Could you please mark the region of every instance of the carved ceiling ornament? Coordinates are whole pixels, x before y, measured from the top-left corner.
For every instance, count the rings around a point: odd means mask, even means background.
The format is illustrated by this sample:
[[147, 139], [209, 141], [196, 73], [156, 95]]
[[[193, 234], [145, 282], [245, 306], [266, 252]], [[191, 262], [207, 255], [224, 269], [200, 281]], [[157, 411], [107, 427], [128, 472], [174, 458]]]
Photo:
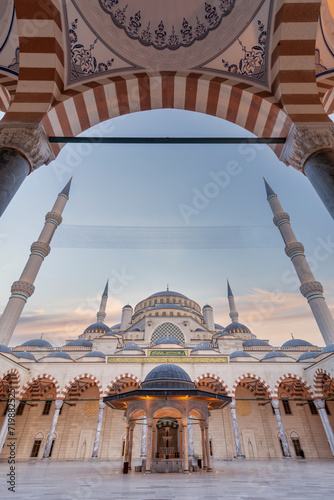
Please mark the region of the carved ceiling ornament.
[[12, 121], [14, 122], [0, 122], [0, 147], [4, 148], [8, 148], [16, 150], [24, 156], [30, 164], [31, 170], [34, 170], [45, 164], [49, 164], [55, 157], [50, 145], [49, 141], [43, 126], [40, 124], [25, 122], [27, 123], [21, 123]]
[[291, 166], [301, 171], [307, 159], [313, 154], [323, 149], [334, 148], [334, 125], [326, 123], [325, 124], [307, 125], [293, 125], [288, 136], [280, 157], [280, 160], [284, 162], [287, 166]]

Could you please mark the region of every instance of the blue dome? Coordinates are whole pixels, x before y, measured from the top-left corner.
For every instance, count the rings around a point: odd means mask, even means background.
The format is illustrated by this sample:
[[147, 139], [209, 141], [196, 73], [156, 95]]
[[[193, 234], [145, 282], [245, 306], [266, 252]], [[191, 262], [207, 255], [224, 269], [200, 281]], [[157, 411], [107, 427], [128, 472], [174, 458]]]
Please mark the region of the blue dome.
[[138, 328], [134, 328], [132, 329], [128, 330], [131, 332], [138, 332], [142, 331]]
[[14, 354], [11, 349], [7, 346], [2, 344], [0, 344], [0, 352], [6, 353], [14, 355]]
[[105, 358], [106, 356], [105, 354], [100, 351], [93, 351], [89, 352], [82, 357], [96, 357]]
[[288, 357], [285, 353], [278, 351], [272, 351], [268, 353], [262, 358], [263, 360], [278, 357]]
[[281, 346], [282, 348], [287, 347], [293, 347], [308, 346], [312, 346], [314, 345], [309, 342], [301, 339], [289, 339], [291, 340], [287, 341]]
[[124, 306], [123, 309], [130, 308], [128, 309], [132, 309], [132, 306], [128, 304]]
[[322, 349], [321, 353], [318, 354], [318, 355], [327, 353], [334, 352], [334, 343], [330, 344], [326, 346]]
[[209, 350], [214, 351], [214, 350], [209, 344], [205, 343], [202, 343], [194, 347], [191, 351], [192, 352], [198, 351], [201, 350]]
[[15, 355], [19, 358], [28, 359], [36, 361], [35, 357], [29, 352], [24, 351], [22, 352], [17, 352]]
[[108, 326], [101, 322], [97, 322], [89, 326], [85, 329], [83, 333], [85, 334], [94, 333], [106, 334], [110, 332], [110, 328]]
[[71, 341], [66, 344], [66, 348], [68, 346], [77, 346], [88, 347], [92, 347], [93, 345], [94, 344], [90, 341], [83, 339], [76, 339]]
[[52, 348], [52, 345], [48, 342], [43, 339], [34, 339], [27, 341], [20, 345], [22, 346], [26, 346], [41, 347]]
[[143, 352], [146, 352], [143, 349], [136, 344], [134, 343], [129, 343], [124, 346], [123, 347], [121, 350], [135, 350]]
[[261, 346], [265, 346], [269, 347], [269, 343], [263, 340], [257, 339], [249, 339], [245, 341], [242, 344], [243, 347]]
[[207, 331], [201, 328], [198, 328], [194, 331], [197, 332], [205, 332]]
[[317, 356], [319, 354], [316, 352], [307, 351], [302, 354], [301, 355], [298, 359], [298, 361], [301, 361], [307, 359], [313, 358]]
[[223, 329], [225, 328], [221, 325], [216, 323], [214, 325], [216, 329], [219, 328], [219, 329]]
[[244, 351], [235, 351], [229, 355], [230, 359], [232, 359], [238, 357], [251, 357], [250, 354]]
[[194, 385], [189, 376], [182, 368], [176, 365], [172, 364], [163, 364], [156, 367], [152, 370], [149, 373], [142, 384], [142, 388], [159, 389], [193, 389]]
[[119, 329], [121, 325], [120, 323], [118, 324], [116, 324], [111, 327], [110, 326], [110, 330], [117, 329]]
[[164, 336], [159, 338], [155, 341], [154, 341], [153, 345], [168, 344], [173, 344], [182, 345], [182, 344], [176, 337], [170, 336]]
[[46, 356], [47, 358], [52, 357], [54, 357], [68, 359], [72, 360], [71, 356], [67, 353], [62, 351], [54, 351]]
[[228, 333], [223, 330], [219, 330], [215, 335], [222, 336], [230, 336], [235, 337], [235, 335], [230, 333]]
[[227, 333], [233, 334], [238, 333], [251, 333], [251, 332], [248, 327], [247, 327], [244, 325], [237, 322], [232, 322], [232, 323], [225, 327], [224, 332]]
[[207, 304], [202, 308], [203, 310], [207, 308], [213, 309], [212, 308], [210, 305]]
[[149, 296], [146, 300], [152, 298], [162, 296], [173, 296], [182, 298], [187, 299], [189, 298], [186, 296], [177, 292], [171, 291], [160, 291], [162, 292], [158, 292]]

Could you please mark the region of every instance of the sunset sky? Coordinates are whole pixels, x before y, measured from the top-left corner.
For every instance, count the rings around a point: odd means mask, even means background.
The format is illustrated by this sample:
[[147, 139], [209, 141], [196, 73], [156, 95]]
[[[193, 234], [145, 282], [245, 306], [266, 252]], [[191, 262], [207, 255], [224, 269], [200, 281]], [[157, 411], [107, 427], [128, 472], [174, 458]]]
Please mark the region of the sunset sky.
[[[280, 345], [293, 335], [320, 345], [324, 343], [306, 301], [299, 292], [290, 260], [286, 257], [278, 229], [274, 226], [263, 183], [263, 175], [278, 195], [285, 211], [289, 213], [297, 239], [303, 243], [316, 279], [323, 283], [328, 304], [334, 314], [334, 225], [330, 216], [305, 176], [280, 162], [268, 146], [228, 145], [88, 145], [67, 145], [52, 164], [42, 167], [27, 178], [0, 221], [1, 280], [0, 295], [0, 310], [4, 309], [8, 299], [12, 282], [18, 279], [28, 257], [31, 243], [36, 240], [44, 224], [44, 216], [51, 208], [60, 190], [73, 175], [70, 198], [63, 215], [63, 223], [58, 229], [51, 245], [52, 251], [45, 260], [35, 283], [36, 291], [28, 301], [11, 343], [17, 345], [30, 338], [42, 337], [61, 347], [67, 339], [76, 338], [90, 324], [95, 322], [101, 294], [109, 277], [111, 290], [105, 322], [110, 326], [120, 321], [121, 308], [128, 302], [134, 307], [140, 300], [169, 286], [171, 290], [179, 292], [198, 302], [202, 308], [208, 302], [214, 309], [215, 321], [225, 326], [229, 323], [225, 281], [228, 277], [236, 299], [240, 322], [245, 324], [260, 338], [268, 339], [273, 345]], [[251, 136], [248, 132], [219, 118], [178, 110], [156, 110], [115, 118], [88, 131], [84, 135], [109, 136], [209, 136]], [[165, 243], [158, 243], [155, 230], [151, 239], [146, 239], [151, 227], [164, 228]], [[127, 227], [143, 228], [136, 233], [137, 249], [132, 249], [129, 240], [134, 236], [134, 230], [125, 231]], [[180, 240], [180, 230], [187, 238], [187, 244]], [[205, 245], [206, 237], [210, 238], [210, 245]]]

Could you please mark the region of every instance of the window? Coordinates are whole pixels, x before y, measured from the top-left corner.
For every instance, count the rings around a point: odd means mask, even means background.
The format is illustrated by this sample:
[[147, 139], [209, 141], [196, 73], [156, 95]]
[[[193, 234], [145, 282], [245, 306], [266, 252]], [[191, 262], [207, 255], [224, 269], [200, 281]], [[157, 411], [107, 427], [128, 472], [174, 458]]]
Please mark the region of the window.
[[284, 454], [284, 450], [281, 438], [279, 438], [280, 448], [281, 446], [282, 455], [285, 456]]
[[300, 457], [304, 458], [305, 457], [304, 454], [303, 450], [302, 450], [299, 438], [292, 438], [292, 441], [294, 446], [296, 457]]
[[64, 402], [60, 408], [59, 413], [59, 417], [62, 413], [62, 411], [64, 407]]
[[4, 409], [3, 415], [4, 417], [7, 413], [8, 407], [8, 400]]
[[327, 415], [331, 415], [327, 402], [326, 400], [325, 402], [325, 408]]
[[318, 413], [317, 409], [313, 401], [310, 401], [308, 402], [310, 410], [312, 415], [317, 415]]
[[25, 404], [22, 400], [19, 404], [18, 409], [17, 407], [16, 415], [20, 416], [21, 414], [22, 416], [25, 406]]
[[49, 415], [52, 403], [52, 400], [49, 400], [45, 401], [44, 409], [43, 410], [42, 415]]
[[287, 399], [283, 399], [282, 401], [284, 410], [286, 415], [292, 415], [292, 413], [290, 405], [288, 400]]
[[52, 442], [49, 455], [49, 458], [51, 458], [54, 446], [55, 440], [54, 438], [52, 441]]
[[37, 458], [38, 456], [39, 451], [41, 446], [42, 440], [34, 440], [34, 442], [30, 457], [33, 458]]

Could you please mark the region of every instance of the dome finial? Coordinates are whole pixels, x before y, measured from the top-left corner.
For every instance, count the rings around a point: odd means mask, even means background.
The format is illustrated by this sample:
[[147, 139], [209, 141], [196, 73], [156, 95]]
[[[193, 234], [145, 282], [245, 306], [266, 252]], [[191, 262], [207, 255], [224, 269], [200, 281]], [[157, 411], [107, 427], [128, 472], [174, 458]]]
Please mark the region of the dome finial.
[[294, 336], [292, 332], [291, 335], [292, 339], [294, 339]]
[[167, 291], [169, 291], [169, 284], [167, 284]]

